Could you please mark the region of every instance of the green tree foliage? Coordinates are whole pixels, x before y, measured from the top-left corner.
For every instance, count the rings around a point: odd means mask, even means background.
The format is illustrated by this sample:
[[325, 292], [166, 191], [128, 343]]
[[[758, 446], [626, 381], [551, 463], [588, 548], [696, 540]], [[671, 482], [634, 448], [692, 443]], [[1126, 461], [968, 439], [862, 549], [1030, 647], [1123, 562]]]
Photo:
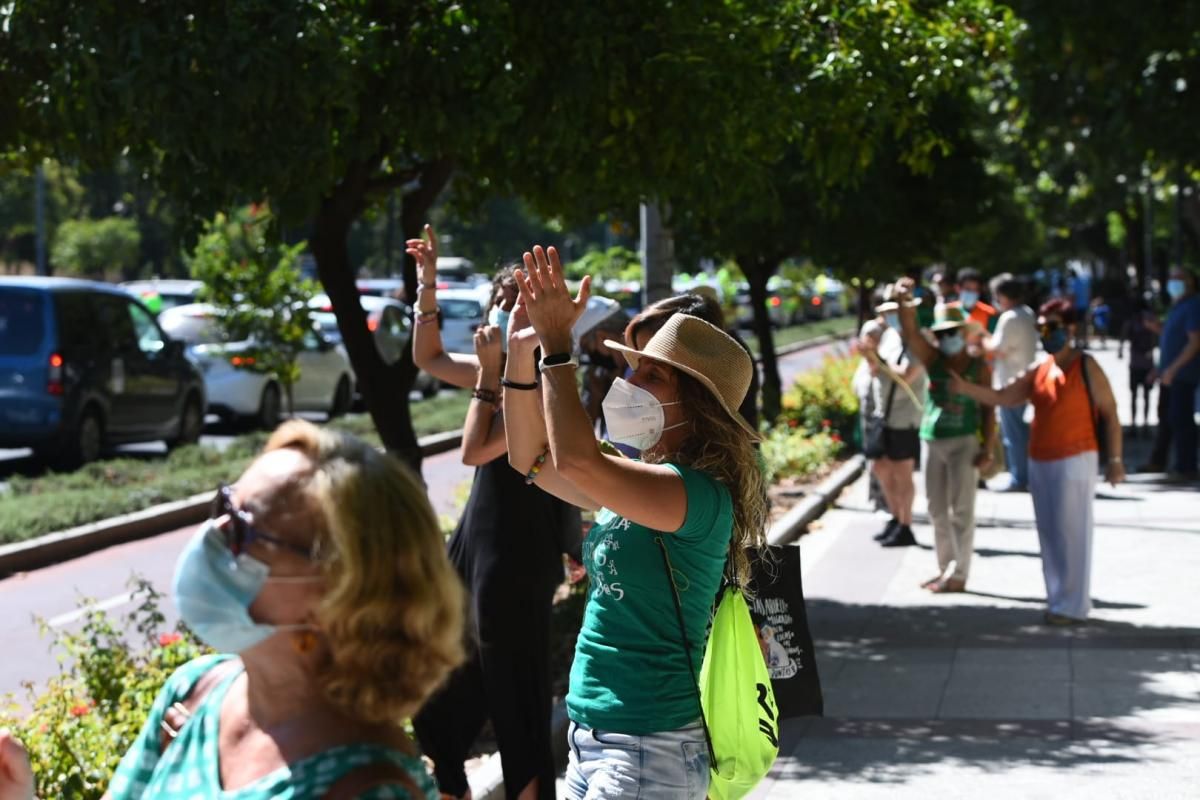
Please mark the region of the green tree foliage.
[[284, 388], [289, 414], [294, 412], [293, 389], [300, 376], [299, 356], [307, 339], [315, 335], [308, 301], [316, 294], [317, 286], [300, 275], [299, 256], [306, 247], [303, 243], [291, 246], [273, 243], [269, 236], [270, 214], [261, 208], [253, 206], [236, 212], [232, 218], [220, 213], [206, 226], [190, 259], [191, 275], [205, 284], [200, 297], [220, 309], [216, 320], [227, 342], [251, 341], [255, 347], [243, 355], [243, 368], [274, 376]]
[[121, 275], [136, 264], [140, 243], [140, 235], [135, 221], [118, 217], [109, 217], [101, 219], [64, 220], [55, 231], [50, 260], [55, 269], [62, 274], [98, 279]]
[[[0, 168], [0, 262], [6, 271], [13, 271], [21, 263], [32, 263], [35, 259], [35, 178], [34, 169], [27, 165], [20, 167]], [[45, 220], [47, 240], [52, 242], [58, 225], [64, 220], [82, 217], [85, 212], [85, 190], [74, 170], [52, 160], [47, 160], [42, 164], [45, 183]]]
[[603, 281], [613, 280], [626, 282], [640, 280], [642, 268], [638, 253], [621, 246], [616, 246], [603, 250], [594, 250], [564, 266], [567, 277], [572, 280], [579, 280], [590, 274], [597, 283], [596, 291], [603, 292]]

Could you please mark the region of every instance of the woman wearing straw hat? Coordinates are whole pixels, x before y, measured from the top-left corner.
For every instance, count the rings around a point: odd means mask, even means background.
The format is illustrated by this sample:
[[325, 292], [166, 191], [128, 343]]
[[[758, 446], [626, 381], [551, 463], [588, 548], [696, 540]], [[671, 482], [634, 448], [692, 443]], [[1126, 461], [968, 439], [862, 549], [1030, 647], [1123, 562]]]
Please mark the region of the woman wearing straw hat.
[[[587, 298], [591, 280], [585, 278], [576, 299], [568, 294], [556, 251], [537, 248], [524, 256], [525, 271], [518, 273], [521, 300], [510, 323], [504, 404], [510, 464], [546, 491], [598, 514], [583, 546], [591, 587], [571, 674], [567, 705], [570, 718], [568, 792], [570, 797], [617, 796], [704, 798], [708, 790], [709, 760], [696, 679], [705, 646], [711, 605], [725, 570], [744, 581], [749, 570], [746, 548], [762, 542], [766, 516], [765, 488], [753, 445], [757, 434], [737, 415], [754, 369], [750, 357], [729, 335], [703, 320], [682, 313], [669, 318], [640, 351], [611, 340], [605, 345], [622, 353], [635, 371], [628, 381], [618, 379], [603, 402], [611, 439], [642, 451], [640, 460], [625, 459], [601, 452], [582, 407], [571, 363], [571, 326]], [[681, 596], [685, 647], [663, 558], [656, 540], [662, 537]], [[518, 357], [541, 345], [542, 350], [540, 403], [530, 358]]]
[[939, 574], [921, 585], [936, 593], [965, 591], [973, 549], [978, 470], [990, 464], [995, 432], [993, 409], [965, 395], [951, 391], [951, 370], [970, 382], [989, 388], [992, 375], [985, 361], [966, 353], [965, 330], [966, 320], [960, 306], [943, 304], [935, 307], [935, 322], [931, 329], [937, 340], [937, 347], [932, 346], [918, 328], [914, 310], [910, 303], [914, 281], [903, 277], [896, 285], [895, 293], [901, 325], [909, 351], [924, 364], [930, 377], [919, 437], [927, 444], [927, 458], [924, 465], [928, 510], [933, 526]]
[[900, 338], [899, 302], [895, 298], [895, 286], [890, 284], [885, 290], [883, 303], [875, 308], [893, 334], [881, 338], [878, 349], [866, 353], [871, 371], [875, 414], [883, 423], [882, 454], [873, 460], [873, 469], [879, 479], [892, 518], [876, 539], [885, 547], [899, 547], [915, 545], [916, 541], [911, 529], [915, 489], [913, 476], [920, 450], [919, 428], [921, 424], [928, 380], [924, 367], [919, 360], [912, 358]]

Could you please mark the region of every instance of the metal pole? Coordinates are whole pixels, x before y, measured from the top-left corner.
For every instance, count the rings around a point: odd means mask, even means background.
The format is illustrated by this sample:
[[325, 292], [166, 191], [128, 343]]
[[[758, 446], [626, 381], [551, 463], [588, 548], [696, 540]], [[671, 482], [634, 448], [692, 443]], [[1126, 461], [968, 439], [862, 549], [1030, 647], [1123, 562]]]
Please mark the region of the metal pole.
[[1183, 246], [1182, 227], [1183, 205], [1183, 194], [1185, 175], [1181, 166], [1176, 169], [1175, 200], [1172, 249], [1172, 266], [1182, 266], [1183, 260]]
[[47, 275], [46, 249], [45, 210], [45, 178], [43, 168], [40, 163], [35, 170], [35, 196], [34, 200], [35, 224], [35, 255], [36, 271], [38, 275]]
[[[1143, 230], [1143, 267], [1148, 282], [1154, 278], [1153, 237], [1153, 185], [1151, 181], [1147, 180], [1144, 191]], [[1165, 281], [1159, 285], [1159, 295], [1165, 299]]]

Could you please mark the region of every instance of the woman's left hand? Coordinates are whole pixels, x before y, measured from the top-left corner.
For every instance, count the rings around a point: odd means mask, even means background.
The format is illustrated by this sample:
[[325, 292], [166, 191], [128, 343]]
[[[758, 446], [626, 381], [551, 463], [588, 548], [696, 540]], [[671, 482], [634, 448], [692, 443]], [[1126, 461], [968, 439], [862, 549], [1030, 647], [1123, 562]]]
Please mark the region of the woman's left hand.
[[1119, 461], [1110, 461], [1106, 468], [1106, 480], [1115, 488], [1126, 479], [1126, 472], [1123, 462]]
[[530, 321], [541, 342], [544, 355], [569, 352], [572, 346], [571, 333], [574, 324], [584, 312], [590, 292], [590, 276], [584, 277], [576, 297], [572, 298], [567, 287], [556, 248], [550, 247], [547, 251], [536, 245], [532, 253], [526, 252], [523, 258], [526, 269], [515, 272], [521, 298]]
[[975, 456], [973, 463], [976, 468], [982, 471], [986, 471], [993, 463], [993, 458], [990, 447], [985, 447]]

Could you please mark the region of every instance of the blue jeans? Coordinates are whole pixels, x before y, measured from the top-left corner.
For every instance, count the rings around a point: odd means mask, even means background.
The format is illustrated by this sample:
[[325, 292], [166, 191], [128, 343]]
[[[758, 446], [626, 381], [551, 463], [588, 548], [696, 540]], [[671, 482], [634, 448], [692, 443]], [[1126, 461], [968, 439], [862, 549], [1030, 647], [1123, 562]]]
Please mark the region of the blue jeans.
[[1028, 453], [1029, 425], [1023, 420], [1027, 405], [1024, 404], [1017, 408], [999, 407], [999, 417], [1002, 439], [1005, 451], [1005, 457], [1014, 485], [1024, 488], [1028, 486]]
[[639, 736], [589, 729], [571, 722], [568, 731], [569, 761], [565, 777], [568, 795], [573, 800], [596, 800], [606, 798], [703, 800], [707, 795], [710, 767], [703, 726], [695, 725], [676, 730]]
[[1174, 454], [1174, 467], [1175, 472], [1188, 473], [1197, 471], [1197, 429], [1194, 418], [1196, 404], [1197, 384], [1183, 382], [1176, 380], [1169, 387], [1167, 402], [1168, 421]]

